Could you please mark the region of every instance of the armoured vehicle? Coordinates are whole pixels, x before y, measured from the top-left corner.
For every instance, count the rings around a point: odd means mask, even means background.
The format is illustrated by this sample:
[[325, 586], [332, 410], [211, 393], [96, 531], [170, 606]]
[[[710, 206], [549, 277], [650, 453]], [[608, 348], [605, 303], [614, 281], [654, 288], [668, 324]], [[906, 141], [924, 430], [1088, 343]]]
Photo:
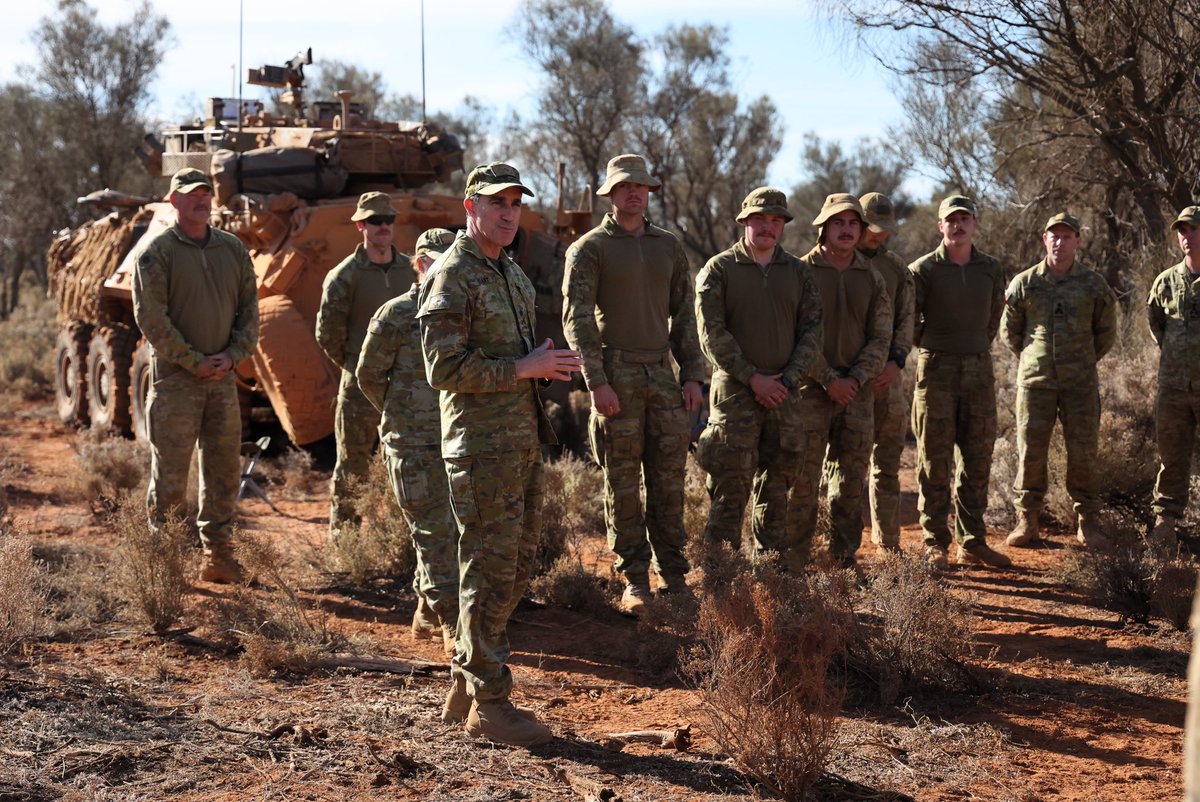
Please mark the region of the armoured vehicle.
[[[339, 373], [317, 344], [313, 330], [325, 275], [362, 241], [350, 218], [360, 192], [387, 191], [397, 212], [394, 243], [401, 252], [410, 252], [419, 234], [429, 227], [464, 228], [462, 197], [425, 193], [421, 188], [448, 182], [463, 165], [458, 139], [431, 123], [385, 123], [366, 117], [350, 91], [339, 92], [337, 101], [303, 102], [303, 65], [311, 63], [311, 49], [281, 66], [250, 70], [250, 83], [285, 89], [279, 99], [292, 113], [280, 116], [263, 111], [262, 103], [213, 98], [207, 100], [205, 121], [164, 130], [161, 140], [148, 135], [144, 164], [165, 177], [186, 166], [208, 171], [216, 191], [211, 224], [239, 236], [251, 255], [259, 287], [260, 331], [256, 353], [237, 367], [244, 417], [255, 407], [269, 407], [295, 445], [310, 444], [332, 434]], [[150, 376], [148, 344], [142, 339], [132, 314], [131, 279], [138, 243], [175, 223], [170, 202], [104, 190], [78, 200], [108, 213], [78, 229], [60, 232], [49, 250], [48, 271], [58, 318], [55, 381], [58, 414], [63, 422], [144, 437]], [[538, 289], [538, 335], [563, 343], [560, 320], [562, 261], [565, 245], [591, 226], [592, 210], [563, 211], [561, 197], [554, 224], [529, 209], [522, 214], [520, 234], [511, 249]]]

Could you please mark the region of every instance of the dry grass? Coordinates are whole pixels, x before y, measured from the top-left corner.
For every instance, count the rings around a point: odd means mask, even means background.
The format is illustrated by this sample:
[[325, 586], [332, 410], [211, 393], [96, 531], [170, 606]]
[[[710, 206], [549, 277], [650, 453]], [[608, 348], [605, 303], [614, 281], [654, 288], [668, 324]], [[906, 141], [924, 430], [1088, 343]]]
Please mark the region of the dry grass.
[[77, 433], [74, 444], [80, 469], [74, 478], [75, 492], [92, 507], [93, 513], [112, 513], [118, 510], [122, 497], [130, 494], [145, 499], [150, 472], [150, 448], [143, 442], [86, 431]]
[[118, 596], [113, 564], [108, 553], [95, 548], [56, 546], [40, 546], [38, 556], [47, 568], [47, 594], [54, 638], [61, 640], [81, 640], [119, 619], [123, 613], [125, 602]]
[[27, 292], [23, 301], [7, 320], [0, 320], [0, 386], [6, 387], [6, 393], [18, 396], [26, 401], [48, 399], [53, 393], [54, 359], [53, 344], [57, 335], [53, 301], [42, 295]]
[[196, 552], [190, 548], [190, 532], [186, 523], [175, 516], [159, 527], [150, 527], [145, 505], [139, 498], [124, 495], [110, 521], [110, 526], [120, 540], [116, 553], [116, 580], [118, 593], [127, 600], [140, 619], [158, 633], [168, 629], [182, 617], [187, 605], [186, 597], [191, 588], [191, 579], [197, 568]]
[[722, 591], [707, 596], [701, 604], [697, 628], [698, 643], [690, 650], [682, 673], [699, 694], [699, 707], [715, 740], [745, 772], [784, 800], [802, 800], [823, 773], [826, 761], [837, 740], [837, 717], [844, 689], [831, 679], [830, 667], [843, 655], [850, 618], [849, 600], [836, 594], [837, 585], [816, 577], [795, 577], [780, 573], [767, 563], [756, 576], [748, 574]]
[[552, 571], [563, 557], [572, 553], [578, 554], [584, 538], [605, 535], [603, 500], [603, 476], [600, 470], [591, 464], [567, 453], [561, 457], [545, 464], [545, 491], [542, 520], [542, 529], [533, 571], [535, 576]]
[[45, 616], [46, 600], [44, 585], [44, 566], [34, 558], [31, 539], [2, 526], [0, 530], [0, 659], [6, 659], [29, 641], [44, 633], [48, 628]]
[[265, 487], [271, 496], [290, 501], [302, 501], [328, 493], [328, 474], [314, 469], [313, 455], [307, 451], [289, 446], [280, 456], [259, 460], [256, 466], [256, 472], [263, 477]]
[[386, 468], [381, 459], [372, 459], [368, 475], [364, 479], [352, 481], [350, 494], [354, 501], [355, 512], [361, 519], [360, 526], [345, 526], [331, 550], [336, 569], [344, 573], [349, 583], [356, 587], [364, 587], [379, 579], [397, 580], [411, 576], [415, 569], [416, 558], [409, 528], [397, 503], [388, 480]]

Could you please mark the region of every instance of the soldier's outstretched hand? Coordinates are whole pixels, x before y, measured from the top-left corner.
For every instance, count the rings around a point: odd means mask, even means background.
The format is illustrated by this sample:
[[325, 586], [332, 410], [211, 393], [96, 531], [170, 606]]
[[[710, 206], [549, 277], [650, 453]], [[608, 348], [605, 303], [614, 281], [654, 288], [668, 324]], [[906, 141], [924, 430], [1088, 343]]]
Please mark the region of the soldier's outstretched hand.
[[545, 379], [569, 381], [572, 373], [581, 369], [583, 362], [579, 351], [565, 349], [556, 349], [552, 340], [548, 338], [526, 356], [515, 361], [517, 379]]

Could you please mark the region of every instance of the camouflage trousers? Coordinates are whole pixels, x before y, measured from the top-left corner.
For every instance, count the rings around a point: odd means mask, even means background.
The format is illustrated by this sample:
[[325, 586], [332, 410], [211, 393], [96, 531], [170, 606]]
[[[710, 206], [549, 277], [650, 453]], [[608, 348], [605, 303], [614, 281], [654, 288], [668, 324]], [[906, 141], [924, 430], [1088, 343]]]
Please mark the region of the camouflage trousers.
[[995, 390], [991, 354], [959, 355], [919, 349], [913, 408], [913, 428], [917, 441], [918, 510], [926, 544], [948, 547], [951, 541], [948, 519], [951, 505], [951, 483], [953, 479], [955, 522], [954, 538], [963, 546], [986, 541], [985, 517], [992, 457], [997, 427]]
[[151, 448], [151, 472], [147, 502], [152, 526], [163, 524], [170, 516], [180, 516], [183, 512], [193, 451], [198, 449], [199, 489], [198, 529], [205, 553], [229, 554], [241, 469], [241, 418], [234, 374], [230, 373], [217, 382], [204, 381], [184, 369], [155, 358], [152, 368], [152, 381], [148, 404], [148, 431]]
[[876, 394], [874, 404], [874, 444], [871, 456], [869, 489], [872, 532], [872, 542], [879, 546], [898, 547], [900, 542], [900, 513], [901, 499], [899, 473], [901, 457], [908, 428], [910, 402], [904, 387], [903, 376], [898, 376], [884, 391]]
[[1152, 506], [1156, 514], [1182, 517], [1188, 503], [1191, 461], [1195, 443], [1197, 427], [1200, 423], [1200, 394], [1159, 385], [1156, 401], [1156, 435], [1160, 464], [1155, 486]]
[[507, 623], [529, 583], [540, 535], [544, 485], [544, 475], [539, 448], [445, 460], [453, 511], [459, 533], [459, 570], [460, 576], [458, 632], [452, 671], [463, 675], [472, 696], [479, 701], [504, 700], [512, 691], [512, 675], [507, 663], [511, 650], [507, 634]]
[[340, 384], [335, 416], [336, 462], [330, 482], [330, 512], [329, 535], [331, 540], [335, 539], [343, 526], [360, 524], [361, 519], [354, 509], [352, 484], [355, 480], [362, 481], [368, 475], [371, 456], [377, 441], [381, 414], [362, 393], [352, 372], [343, 370]]
[[1077, 513], [1098, 512], [1101, 505], [1096, 472], [1100, 418], [1100, 401], [1098, 387], [1094, 385], [1060, 389], [1044, 389], [1022, 386], [1018, 388], [1016, 414], [1018, 455], [1014, 505], [1019, 512], [1036, 512], [1042, 508], [1048, 485], [1047, 459], [1052, 431], [1056, 420], [1061, 421], [1067, 456], [1066, 486]]
[[790, 393], [784, 403], [772, 409], [765, 408], [756, 401], [749, 387], [727, 376], [718, 373], [714, 378], [710, 395], [711, 405], [709, 423], [700, 436], [696, 454], [698, 464], [708, 473], [707, 486], [711, 504], [704, 536], [709, 541], [723, 541], [739, 548], [746, 504], [753, 498], [751, 526], [756, 552], [774, 551], [786, 558], [794, 546], [787, 515], [788, 493], [794, 484], [804, 442], [798, 393]]
[[458, 556], [458, 529], [451, 509], [446, 467], [438, 446], [407, 446], [403, 453], [387, 448], [383, 449], [383, 458], [390, 484], [410, 530], [416, 556], [413, 588], [444, 623], [456, 628], [458, 617], [459, 573]]
[[803, 448], [798, 478], [790, 496], [789, 513], [799, 551], [804, 557], [810, 552], [815, 535], [823, 465], [824, 480], [828, 487], [831, 524], [830, 552], [835, 561], [850, 563], [861, 544], [863, 526], [862, 509], [862, 494], [873, 442], [874, 395], [869, 384], [861, 388], [851, 403], [842, 408], [830, 400], [822, 388], [803, 390], [800, 401], [801, 418], [806, 440]]
[[[604, 366], [609, 382], [619, 399], [620, 413], [614, 416], [601, 415], [593, 409], [588, 423], [593, 455], [604, 472], [605, 514], [608, 544], [617, 556], [613, 568], [629, 576], [645, 575], [652, 564], [662, 578], [681, 578], [690, 568], [682, 551], [687, 541], [683, 520], [684, 479], [689, 435], [689, 418], [682, 401], [681, 389], [666, 354], [643, 363], [643, 356], [605, 349]], [[642, 480], [645, 484], [645, 508], [642, 504]]]

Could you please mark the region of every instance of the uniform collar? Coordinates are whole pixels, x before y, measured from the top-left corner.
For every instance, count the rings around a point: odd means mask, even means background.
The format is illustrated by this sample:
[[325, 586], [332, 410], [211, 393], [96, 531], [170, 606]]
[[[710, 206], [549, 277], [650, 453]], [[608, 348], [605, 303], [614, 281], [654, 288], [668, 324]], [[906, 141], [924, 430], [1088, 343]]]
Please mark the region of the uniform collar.
[[400, 253], [394, 244], [391, 247], [391, 254], [392, 258], [390, 262], [386, 264], [378, 263], [371, 261], [363, 244], [359, 243], [356, 247], [354, 254], [355, 261], [359, 266], [379, 269], [384, 270], [398, 265], [402, 261]]
[[784, 251], [781, 246], [777, 244], [774, 249], [771, 260], [765, 266], [759, 265], [757, 261], [749, 251], [743, 238], [739, 238], [734, 244], [732, 249], [736, 261], [742, 263], [753, 264], [760, 267], [768, 267], [783, 260]]
[[[821, 250], [820, 244], [818, 243], [809, 251], [804, 260], [815, 266], [832, 269], [838, 269], [828, 261]], [[861, 253], [856, 249], [851, 263], [845, 270], [858, 269], [869, 269], [869, 265]]]
[[[605, 232], [611, 236], [632, 238], [638, 236], [622, 228], [615, 220], [615, 216], [611, 211], [605, 214], [601, 225]], [[643, 217], [643, 232], [641, 236], [661, 236], [661, 231], [650, 222], [648, 218]]]

